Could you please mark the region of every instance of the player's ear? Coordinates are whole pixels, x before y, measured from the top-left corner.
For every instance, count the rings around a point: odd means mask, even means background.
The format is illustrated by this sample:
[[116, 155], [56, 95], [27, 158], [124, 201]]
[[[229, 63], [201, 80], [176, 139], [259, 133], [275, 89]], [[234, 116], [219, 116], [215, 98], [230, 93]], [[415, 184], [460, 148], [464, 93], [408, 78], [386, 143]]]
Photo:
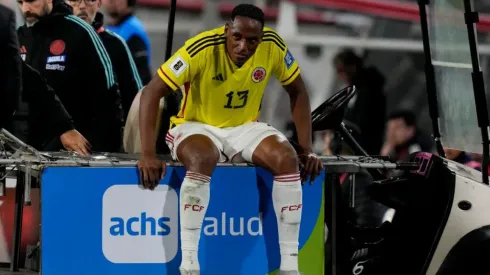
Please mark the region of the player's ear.
[[230, 23], [228, 22], [225, 23], [224, 33], [227, 35], [230, 28]]

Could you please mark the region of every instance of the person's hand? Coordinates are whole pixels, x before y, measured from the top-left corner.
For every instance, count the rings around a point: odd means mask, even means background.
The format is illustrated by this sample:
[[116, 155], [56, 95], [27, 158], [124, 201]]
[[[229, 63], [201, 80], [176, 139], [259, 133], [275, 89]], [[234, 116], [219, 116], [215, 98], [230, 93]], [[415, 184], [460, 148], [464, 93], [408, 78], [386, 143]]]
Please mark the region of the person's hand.
[[139, 178], [140, 184], [144, 187], [142, 188], [153, 190], [157, 186], [160, 179], [163, 179], [166, 171], [166, 163], [160, 160], [155, 156], [145, 156], [143, 154], [137, 165], [139, 170]]
[[70, 130], [60, 135], [60, 140], [65, 149], [76, 152], [81, 155], [89, 155], [91, 152], [91, 146], [89, 142], [76, 130]]
[[323, 165], [321, 160], [316, 154], [312, 153], [308, 153], [306, 154], [301, 154], [298, 156], [300, 161], [301, 171], [301, 175], [302, 183], [304, 183], [309, 177], [310, 179], [310, 184], [312, 184], [316, 178], [321, 172], [323, 168]]

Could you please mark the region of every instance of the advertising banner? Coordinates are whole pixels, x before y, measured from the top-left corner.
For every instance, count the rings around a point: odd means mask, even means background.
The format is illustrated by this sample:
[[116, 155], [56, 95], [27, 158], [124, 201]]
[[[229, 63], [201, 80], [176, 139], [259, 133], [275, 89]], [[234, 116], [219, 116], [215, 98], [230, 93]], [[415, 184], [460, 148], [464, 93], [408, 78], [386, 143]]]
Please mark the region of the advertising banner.
[[[144, 190], [139, 187], [136, 168], [116, 168], [48, 167], [43, 171], [41, 196], [42, 248], [42, 273], [52, 275], [95, 275], [100, 274], [137, 275], [177, 275], [181, 259], [179, 236], [179, 210], [178, 206], [180, 186], [185, 174], [184, 167], [168, 167], [166, 175], [154, 191]], [[273, 177], [263, 169], [252, 167], [218, 167], [212, 175], [210, 201], [203, 227], [199, 250], [201, 275], [231, 274], [236, 275], [275, 274], [280, 264], [276, 219], [271, 198]], [[323, 173], [312, 185], [303, 185], [303, 216], [300, 232], [300, 269], [306, 275], [315, 275], [323, 273], [324, 237], [323, 200], [322, 186], [324, 179]]]

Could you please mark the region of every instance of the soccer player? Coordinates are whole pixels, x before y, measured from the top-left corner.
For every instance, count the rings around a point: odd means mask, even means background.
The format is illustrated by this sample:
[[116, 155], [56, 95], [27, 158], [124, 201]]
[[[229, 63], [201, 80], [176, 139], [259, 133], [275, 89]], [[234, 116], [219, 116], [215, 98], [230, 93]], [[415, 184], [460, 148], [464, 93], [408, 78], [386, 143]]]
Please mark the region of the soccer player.
[[[158, 73], [143, 90], [140, 108], [140, 125], [142, 145], [142, 155], [138, 164], [142, 184], [147, 188], [153, 189], [165, 172], [165, 165], [155, 157], [155, 124], [159, 99], [184, 86], [184, 97], [179, 115], [172, 118], [172, 127], [165, 139], [175, 159], [181, 161], [187, 170], [180, 192], [180, 212], [182, 260], [180, 268], [181, 274], [199, 274], [198, 247], [202, 224], [209, 203], [211, 174], [219, 161], [246, 161], [265, 168], [274, 175], [272, 198], [277, 219], [281, 258], [280, 274], [298, 275], [298, 241], [301, 217], [302, 195], [301, 181], [309, 177], [311, 181], [320, 173], [322, 166], [320, 159], [312, 153], [312, 139], [311, 112], [308, 95], [297, 63], [279, 35], [269, 28], [264, 27], [264, 14], [258, 7], [248, 4], [240, 4], [234, 8], [230, 21], [225, 26], [202, 33], [189, 40], [164, 64], [158, 69]], [[303, 168], [303, 174], [299, 172], [298, 156], [283, 134], [265, 123], [257, 121], [263, 95], [269, 79], [273, 75], [281, 82], [290, 98], [292, 114], [297, 130], [301, 151], [299, 155]]]

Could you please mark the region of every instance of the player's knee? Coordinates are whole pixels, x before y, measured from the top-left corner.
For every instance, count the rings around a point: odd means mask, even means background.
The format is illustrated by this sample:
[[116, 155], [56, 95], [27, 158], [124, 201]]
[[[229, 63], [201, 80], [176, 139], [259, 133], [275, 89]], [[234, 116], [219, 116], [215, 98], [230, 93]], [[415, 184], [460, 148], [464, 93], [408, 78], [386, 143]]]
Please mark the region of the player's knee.
[[275, 165], [272, 168], [275, 175], [280, 175], [285, 174], [294, 173], [298, 171], [298, 161], [296, 152], [294, 150], [284, 149], [286, 150], [281, 150], [274, 154], [275, 159], [274, 162]]
[[191, 136], [182, 141], [177, 151], [178, 157], [182, 162], [188, 171], [199, 173], [210, 176], [216, 165], [219, 160], [220, 153], [212, 141], [208, 137], [201, 135], [194, 135], [196, 136]]
[[186, 168], [190, 171], [196, 172], [205, 175], [210, 176], [216, 165], [219, 159], [219, 155], [208, 149], [203, 150], [196, 150], [189, 154], [185, 163]]

